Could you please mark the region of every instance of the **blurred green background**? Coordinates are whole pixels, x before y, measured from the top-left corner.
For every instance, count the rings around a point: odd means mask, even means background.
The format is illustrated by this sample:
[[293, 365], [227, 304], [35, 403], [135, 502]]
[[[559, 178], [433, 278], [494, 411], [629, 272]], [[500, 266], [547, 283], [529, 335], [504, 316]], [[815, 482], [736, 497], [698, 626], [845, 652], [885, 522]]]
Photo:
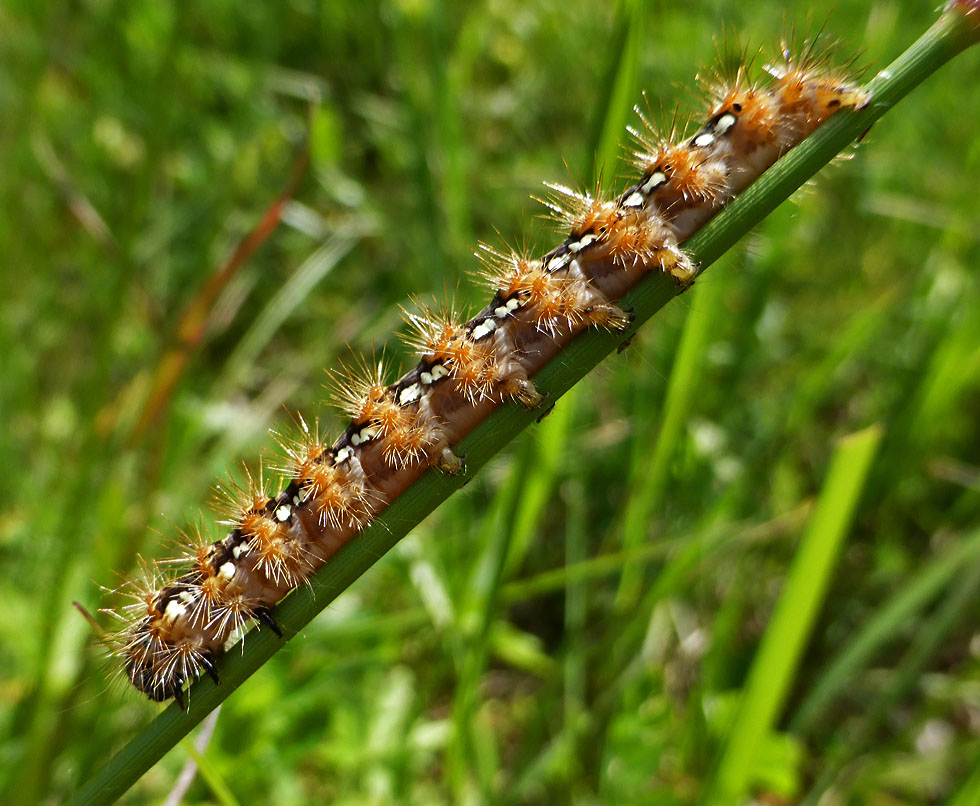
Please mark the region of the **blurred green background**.
[[[199, 776], [182, 803], [685, 804], [734, 791], [758, 803], [980, 803], [980, 635], [975, 633], [980, 575], [980, 350], [978, 53], [966, 53], [876, 125], [852, 160], [834, 165], [652, 321], [626, 353], [608, 362], [345, 594], [223, 706]], [[482, 302], [467, 278], [477, 240], [548, 247], [560, 237], [539, 219], [543, 179], [591, 187], [600, 162], [607, 187], [623, 188], [630, 169], [612, 159], [644, 88], [656, 118], [700, 108], [692, 80], [726, 29], [752, 47], [775, 44], [782, 30], [828, 27], [877, 71], [932, 23], [934, 2], [836, 0], [831, 8], [737, 2], [444, 2], [314, 3], [7, 0], [0, 7], [0, 261], [5, 279], [1, 309], [0, 658], [0, 789], [5, 803], [59, 803], [154, 716], [155, 707], [110, 681], [96, 633], [71, 602], [95, 612], [142, 555], [167, 556], [167, 542], [207, 505], [214, 482], [271, 450], [268, 428], [289, 428], [288, 408], [310, 418], [337, 357], [383, 347], [400, 362], [400, 306], [410, 294]], [[178, 746], [123, 799], [129, 804], [163, 803], [190, 751]], [[244, 261], [232, 257], [265, 215], [272, 222]]]

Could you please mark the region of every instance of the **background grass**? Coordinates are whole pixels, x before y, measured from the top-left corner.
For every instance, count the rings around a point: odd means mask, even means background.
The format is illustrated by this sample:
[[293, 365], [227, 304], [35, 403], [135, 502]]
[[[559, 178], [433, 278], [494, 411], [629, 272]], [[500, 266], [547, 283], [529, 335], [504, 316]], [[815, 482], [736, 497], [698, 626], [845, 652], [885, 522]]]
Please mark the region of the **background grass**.
[[[980, 639], [976, 638], [980, 355], [976, 221], [980, 221], [977, 56], [969, 53], [933, 78], [872, 130], [854, 160], [833, 167], [794, 205], [784, 206], [635, 340], [379, 564], [223, 706], [187, 803], [694, 803], [731, 787], [732, 752], [743, 754], [736, 788], [765, 801], [891, 803], [973, 802], [978, 785]], [[290, 426], [282, 405], [308, 414], [323, 395], [321, 370], [348, 352], [384, 345], [398, 359], [398, 306], [411, 293], [482, 300], [462, 279], [476, 240], [552, 243], [528, 197], [545, 178], [590, 186], [600, 165], [611, 187], [617, 134], [644, 87], [656, 108], [692, 103], [692, 77], [726, 24], [750, 44], [772, 43], [784, 26], [783, 11], [741, 3], [525, 3], [172, 4], [7, 3], [0, 11], [0, 251], [7, 280], [0, 315], [2, 484], [0, 686], [0, 786], [8, 803], [59, 802], [153, 715], [154, 707], [107, 684], [99, 647], [72, 599], [94, 611], [137, 554], [166, 555], [157, 532], [170, 536], [207, 503], [211, 483], [271, 446], [266, 428]], [[874, 66], [887, 62], [933, 21], [931, 4], [838, 0], [828, 25]], [[268, 240], [224, 282], [200, 319], [183, 317], [301, 165], [307, 131], [310, 162]], [[124, 801], [162, 802], [192, 750], [178, 747]], [[146, 411], [179, 322], [186, 367], [152, 419]], [[825, 513], [828, 499], [854, 506], [839, 535]], [[798, 659], [765, 648], [789, 634], [803, 641]], [[811, 5], [797, 4], [784, 17], [805, 29]]]

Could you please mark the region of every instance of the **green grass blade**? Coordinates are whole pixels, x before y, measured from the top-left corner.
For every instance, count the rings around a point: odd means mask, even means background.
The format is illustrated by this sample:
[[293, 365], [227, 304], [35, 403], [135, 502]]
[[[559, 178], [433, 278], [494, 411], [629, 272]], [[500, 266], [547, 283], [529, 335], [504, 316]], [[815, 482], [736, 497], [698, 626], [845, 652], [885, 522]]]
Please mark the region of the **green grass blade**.
[[[624, 516], [622, 546], [627, 552], [647, 541], [651, 516], [658, 510], [667, 492], [671, 465], [679, 443], [687, 426], [710, 339], [711, 325], [717, 319], [724, 300], [724, 282], [704, 282], [693, 293], [694, 303], [687, 317], [669, 380], [662, 415], [652, 454], [641, 445], [638, 449], [638, 463], [634, 469], [636, 477]], [[641, 592], [642, 577], [639, 565], [629, 564], [624, 567], [617, 596], [617, 605], [622, 609], [631, 609]]]
[[[849, 736], [833, 755], [827, 768], [807, 795], [802, 806], [817, 806], [824, 795], [847, 764], [867, 751], [872, 745], [880, 728], [899, 705], [903, 697], [920, 684], [923, 674], [940, 652], [944, 641], [975, 604], [980, 574], [980, 565], [973, 563], [963, 568], [958, 578], [949, 580], [948, 592], [934, 614], [920, 623], [909, 648], [882, 691], [876, 696], [868, 709], [867, 715], [855, 735]], [[978, 541], [974, 538], [968, 542], [976, 546]]]
[[[622, 133], [625, 129], [630, 112], [638, 94], [638, 77], [642, 48], [646, 39], [646, 22], [649, 16], [647, 0], [621, 0], [619, 12], [623, 36], [613, 51], [609, 73], [611, 78], [607, 84], [605, 96], [607, 100], [594, 143], [594, 153], [588, 156], [596, 163], [594, 181], [598, 183], [604, 178], [608, 179], [616, 167], [621, 147]], [[593, 168], [588, 164], [585, 175], [591, 175]]]
[[821, 675], [819, 681], [808, 694], [789, 723], [790, 731], [799, 734], [810, 731], [832, 700], [843, 691], [856, 674], [861, 669], [930, 602], [943, 591], [953, 577], [969, 562], [975, 562], [980, 554], [980, 532], [965, 540], [947, 553], [934, 559], [918, 572], [915, 578], [894, 595], [864, 627], [852, 638], [847, 647]]
[[507, 570], [514, 570], [524, 558], [534, 539], [547, 507], [553, 495], [556, 482], [563, 469], [562, 462], [568, 441], [569, 428], [577, 403], [577, 393], [573, 388], [565, 397], [544, 419], [535, 435], [534, 455], [529, 464], [532, 472], [525, 470], [521, 493], [513, 518], [511, 544], [507, 559]]
[[952, 798], [948, 802], [947, 806], [975, 806], [975, 804], [980, 803], [980, 757], [974, 766], [969, 776], [963, 783]]
[[819, 498], [794, 560], [777, 605], [754, 661], [717, 769], [707, 789], [706, 804], [739, 803], [748, 787], [759, 749], [778, 718], [818, 614], [842, 545], [849, 528], [882, 434], [880, 428], [872, 427], [841, 440], [834, 454]]
[[193, 742], [186, 738], [181, 743], [182, 748], [186, 751], [189, 757], [196, 763], [200, 777], [205, 781], [217, 802], [222, 806], [239, 806], [239, 802], [235, 797], [225, 779], [212, 763], [206, 754], [198, 751]]
[[282, 286], [251, 325], [229, 359], [218, 389], [227, 391], [238, 386], [247, 375], [261, 351], [297, 307], [301, 305], [315, 287], [347, 254], [368, 230], [364, 224], [353, 224], [348, 230], [331, 236], [304, 262]]

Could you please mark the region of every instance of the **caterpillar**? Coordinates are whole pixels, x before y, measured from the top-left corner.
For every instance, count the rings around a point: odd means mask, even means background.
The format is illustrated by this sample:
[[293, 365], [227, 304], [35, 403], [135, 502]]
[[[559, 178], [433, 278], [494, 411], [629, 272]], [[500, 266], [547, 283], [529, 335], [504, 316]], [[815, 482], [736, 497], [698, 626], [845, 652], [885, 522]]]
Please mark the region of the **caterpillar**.
[[785, 47], [759, 78], [746, 64], [702, 79], [709, 101], [703, 124], [690, 135], [664, 134], [639, 110], [640, 126], [632, 131], [637, 179], [614, 198], [551, 183], [546, 205], [568, 233], [562, 243], [540, 257], [479, 245], [480, 277], [491, 298], [477, 314], [466, 317], [448, 303], [437, 309], [419, 302], [405, 315], [411, 333], [406, 339], [420, 357], [415, 367], [391, 382], [383, 361], [362, 359], [332, 374], [335, 402], [350, 422], [340, 435], [331, 441], [300, 417], [296, 435], [280, 438], [284, 462], [276, 468], [288, 481], [280, 491], [268, 492], [261, 473], [244, 488], [231, 490], [224, 501], [226, 536], [216, 541], [193, 540], [185, 556], [147, 566], [146, 580], [130, 589], [131, 602], [114, 613], [124, 624], [113, 638], [113, 650], [131, 684], [150, 699], [186, 705], [185, 684], [206, 673], [218, 681], [217, 659], [228, 642], [253, 622], [279, 633], [272, 607], [311, 575], [431, 468], [458, 474], [466, 462], [453, 448], [496, 407], [511, 401], [534, 410], [547, 402], [534, 385], [534, 375], [589, 327], [621, 332], [631, 325], [631, 314], [617, 302], [650, 272], [667, 274], [683, 289], [695, 282], [699, 268], [683, 250], [683, 242], [781, 157], [840, 109], [865, 107], [871, 98], [843, 69], [832, 66], [829, 47], [813, 40], [794, 50]]

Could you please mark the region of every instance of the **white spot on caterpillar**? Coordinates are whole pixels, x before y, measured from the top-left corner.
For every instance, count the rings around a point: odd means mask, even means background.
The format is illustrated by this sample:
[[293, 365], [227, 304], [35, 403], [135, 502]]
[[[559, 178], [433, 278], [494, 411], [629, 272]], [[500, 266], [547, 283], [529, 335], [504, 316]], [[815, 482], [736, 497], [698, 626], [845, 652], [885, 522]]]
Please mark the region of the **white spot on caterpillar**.
[[236, 559], [240, 559], [242, 555], [248, 553], [248, 548], [247, 543], [242, 542], [235, 546], [232, 550], [232, 556]]
[[234, 563], [230, 561], [226, 561], [219, 569], [218, 573], [219, 577], [230, 581], [235, 575], [236, 571], [236, 567]]
[[624, 205], [626, 207], [641, 207], [645, 202], [645, 197], [639, 192], [634, 192], [625, 200]]
[[513, 311], [519, 308], [522, 303], [517, 297], [513, 297], [506, 302], [506, 307], [508, 311]]
[[366, 443], [376, 438], [379, 433], [379, 429], [375, 426], [369, 426], [362, 429], [359, 434], [361, 443]]
[[422, 384], [427, 386], [432, 384], [434, 379], [431, 372], [422, 371], [419, 376]]
[[566, 266], [571, 259], [571, 255], [568, 253], [564, 253], [564, 254], [551, 260], [548, 265], [548, 269], [551, 271], [557, 271]]
[[715, 133], [720, 135], [725, 133], [737, 122], [737, 118], [732, 114], [729, 113], [721, 116], [716, 123], [714, 129]]
[[492, 319], [486, 319], [474, 328], [471, 335], [474, 341], [479, 341], [488, 336], [496, 329], [496, 322]]
[[275, 511], [275, 518], [280, 522], [285, 522], [291, 517], [291, 507], [287, 504], [281, 504]]
[[169, 601], [165, 610], [165, 618], [172, 622], [184, 616], [186, 612], [185, 606], [175, 599]]
[[501, 305], [494, 309], [494, 316], [500, 319], [504, 318], [508, 315], [510, 311], [505, 305]]
[[[416, 383], [402, 389], [399, 395], [399, 401], [400, 405], [408, 405], [418, 400], [421, 396], [421, 387]], [[431, 374], [427, 373], [422, 373], [429, 375], [430, 381], [431, 383]]]
[[598, 239], [595, 235], [590, 233], [584, 236], [577, 242], [568, 244], [567, 249], [572, 253], [576, 253], [584, 249]]
[[338, 451], [336, 455], [335, 461], [338, 463], [342, 463], [347, 461], [351, 459], [353, 455], [353, 450], [349, 446], [345, 446]]
[[656, 171], [651, 176], [642, 186], [641, 189], [644, 193], [648, 194], [667, 181], [666, 174], [661, 171]]
[[187, 590], [179, 592], [178, 597], [183, 603], [188, 604], [193, 604], [197, 598], [197, 594]]
[[441, 364], [434, 364], [431, 369], [431, 377], [433, 378], [433, 382], [449, 375], [449, 371]]
[[703, 148], [709, 146], [714, 142], [715, 138], [714, 133], [706, 132], [694, 138], [693, 144], [697, 147]]
[[350, 440], [351, 444], [356, 447], [360, 445], [362, 440], [358, 433], [351, 434]]

